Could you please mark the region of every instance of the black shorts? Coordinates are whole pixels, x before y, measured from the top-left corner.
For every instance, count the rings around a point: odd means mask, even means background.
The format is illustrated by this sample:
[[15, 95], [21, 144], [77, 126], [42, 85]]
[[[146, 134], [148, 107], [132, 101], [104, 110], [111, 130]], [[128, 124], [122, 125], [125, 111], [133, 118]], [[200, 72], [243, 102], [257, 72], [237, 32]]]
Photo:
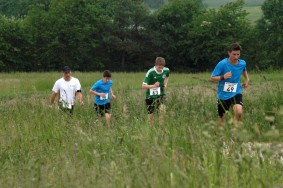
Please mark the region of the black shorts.
[[160, 105], [164, 103], [166, 99], [165, 95], [161, 95], [163, 96], [159, 96], [158, 98], [151, 98], [145, 99], [145, 100], [147, 107], [147, 112], [148, 114], [152, 114], [155, 110], [155, 109], [159, 109]]
[[109, 103], [104, 104], [106, 105], [99, 105], [94, 103], [94, 107], [98, 116], [102, 116], [106, 113], [112, 114], [111, 113], [111, 104]]
[[242, 94], [238, 94], [233, 97], [229, 99], [225, 100], [218, 99], [217, 103], [218, 107], [218, 113], [219, 117], [223, 117], [223, 115], [224, 115], [226, 111], [228, 111], [231, 105], [239, 104], [243, 106]]

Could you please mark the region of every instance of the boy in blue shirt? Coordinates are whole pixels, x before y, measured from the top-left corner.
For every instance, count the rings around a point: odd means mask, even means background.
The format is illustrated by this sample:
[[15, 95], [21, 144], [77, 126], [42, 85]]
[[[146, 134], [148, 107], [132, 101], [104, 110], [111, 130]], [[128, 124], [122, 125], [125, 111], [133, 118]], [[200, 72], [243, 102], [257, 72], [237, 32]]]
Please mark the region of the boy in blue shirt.
[[111, 79], [111, 73], [109, 70], [105, 70], [103, 73], [103, 78], [94, 83], [95, 84], [91, 87], [90, 92], [91, 94], [95, 95], [94, 100], [94, 107], [98, 116], [102, 116], [105, 114], [106, 121], [108, 126], [110, 126], [111, 116], [111, 109], [110, 96], [112, 96], [115, 100], [116, 96], [113, 93], [112, 86], [113, 82]]
[[[218, 108], [218, 116], [219, 114], [218, 122], [218, 126], [221, 126], [225, 119], [225, 112], [229, 110], [230, 106], [232, 105], [234, 113], [234, 118], [233, 118], [236, 123], [241, 120], [243, 111], [242, 88], [247, 88], [249, 84], [249, 79], [246, 67], [246, 63], [243, 59], [239, 59], [240, 55], [241, 47], [239, 44], [235, 43], [229, 47], [228, 53], [229, 57], [222, 60], [217, 64], [211, 75], [210, 81], [218, 82], [217, 90]], [[243, 75], [246, 81], [241, 86], [240, 79], [241, 75]]]

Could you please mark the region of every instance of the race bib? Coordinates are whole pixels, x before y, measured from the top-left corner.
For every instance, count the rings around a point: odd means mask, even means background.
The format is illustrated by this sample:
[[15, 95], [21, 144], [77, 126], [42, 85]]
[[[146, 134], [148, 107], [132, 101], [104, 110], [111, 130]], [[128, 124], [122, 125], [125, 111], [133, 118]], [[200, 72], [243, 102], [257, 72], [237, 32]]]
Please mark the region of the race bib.
[[105, 96], [106, 97], [100, 96], [100, 100], [104, 100], [108, 99], [108, 93], [106, 93]]
[[63, 108], [72, 109], [72, 105], [67, 103], [62, 103], [62, 106]]
[[233, 93], [237, 91], [237, 87], [238, 83], [233, 83], [225, 82], [223, 91], [226, 92], [233, 92]]
[[66, 102], [61, 98], [60, 97], [59, 102], [62, 108], [72, 109], [72, 105], [71, 104]]
[[150, 89], [150, 95], [160, 95], [161, 94], [160, 87], [158, 87]]

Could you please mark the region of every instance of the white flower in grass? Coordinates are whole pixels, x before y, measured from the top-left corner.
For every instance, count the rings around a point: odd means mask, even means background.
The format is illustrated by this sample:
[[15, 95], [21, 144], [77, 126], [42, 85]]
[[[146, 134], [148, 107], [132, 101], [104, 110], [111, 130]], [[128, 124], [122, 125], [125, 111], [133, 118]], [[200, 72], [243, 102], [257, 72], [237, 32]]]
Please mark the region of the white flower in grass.
[[166, 106], [163, 104], [161, 104], [159, 108], [162, 113], [165, 113], [166, 111]]
[[283, 105], [280, 105], [279, 110], [279, 115], [283, 115]]
[[273, 116], [265, 116], [265, 120], [268, 122], [273, 123], [275, 121], [275, 117]]

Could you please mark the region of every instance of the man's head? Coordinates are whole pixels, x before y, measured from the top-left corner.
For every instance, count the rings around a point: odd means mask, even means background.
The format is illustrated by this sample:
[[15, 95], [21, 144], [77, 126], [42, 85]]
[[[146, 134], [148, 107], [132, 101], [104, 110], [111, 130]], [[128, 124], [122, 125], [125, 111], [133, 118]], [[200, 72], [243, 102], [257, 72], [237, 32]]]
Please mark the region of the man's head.
[[231, 45], [228, 50], [229, 60], [233, 62], [238, 60], [240, 56], [240, 51], [242, 50], [241, 46], [237, 43], [235, 43]]
[[162, 72], [165, 65], [165, 59], [162, 57], [157, 57], [155, 61], [155, 67], [158, 72]]
[[63, 76], [66, 81], [69, 81], [71, 78], [71, 68], [68, 66], [64, 66], [62, 70], [63, 72]]
[[237, 43], [234, 43], [229, 47], [228, 52], [237, 51], [241, 51], [242, 50], [241, 46]]
[[104, 83], [107, 83], [111, 78], [111, 72], [109, 70], [105, 70], [103, 73], [103, 79]]

